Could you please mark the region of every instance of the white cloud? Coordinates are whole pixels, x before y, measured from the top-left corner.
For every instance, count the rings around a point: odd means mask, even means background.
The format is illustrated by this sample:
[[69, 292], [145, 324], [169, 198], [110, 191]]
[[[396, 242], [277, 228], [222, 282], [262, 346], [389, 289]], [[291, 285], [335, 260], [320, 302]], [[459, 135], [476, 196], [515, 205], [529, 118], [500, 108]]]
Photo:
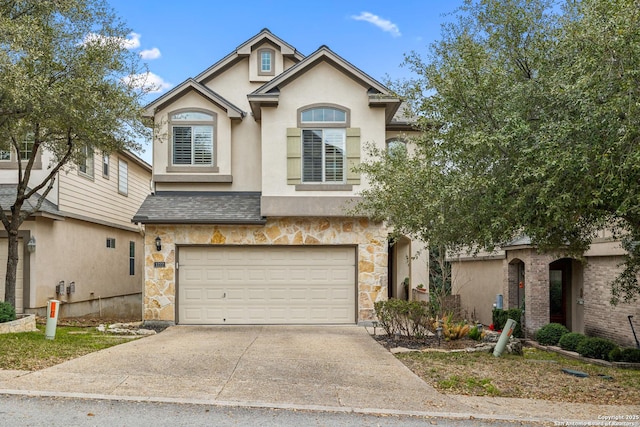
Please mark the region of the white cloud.
[[401, 36], [398, 26], [390, 21], [382, 18], [369, 12], [361, 12], [361, 14], [356, 16], [352, 16], [352, 19], [361, 21], [365, 21], [370, 23], [376, 26], [386, 32], [389, 32], [393, 37], [397, 37]]
[[160, 58], [161, 54], [160, 50], [159, 49], [154, 47], [155, 48], [150, 49], [142, 50], [139, 54], [142, 59], [149, 60]]
[[84, 45], [94, 43], [112, 43], [114, 42], [126, 49], [134, 49], [140, 47], [140, 41], [141, 35], [132, 31], [127, 38], [106, 37], [102, 35], [94, 33], [90, 33], [85, 36], [83, 43]]
[[159, 76], [151, 72], [131, 75], [123, 79], [125, 83], [137, 88], [140, 88], [146, 90], [150, 93], [158, 93], [163, 92], [173, 86], [171, 83], [165, 81]]

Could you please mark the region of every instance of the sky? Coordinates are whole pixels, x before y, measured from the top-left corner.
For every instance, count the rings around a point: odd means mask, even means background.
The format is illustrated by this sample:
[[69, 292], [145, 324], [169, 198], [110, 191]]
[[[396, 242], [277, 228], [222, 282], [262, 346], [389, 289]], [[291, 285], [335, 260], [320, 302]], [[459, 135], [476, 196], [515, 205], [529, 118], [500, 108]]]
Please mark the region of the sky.
[[[115, 12], [130, 29], [127, 45], [139, 54], [151, 73], [150, 78], [159, 90], [147, 96], [146, 102], [150, 102], [190, 77], [194, 77], [224, 57], [265, 28], [306, 56], [324, 45], [372, 77], [382, 82], [412, 77], [411, 70], [402, 66], [404, 55], [414, 51], [425, 56], [429, 45], [440, 38], [442, 23], [454, 20], [450, 13], [462, 4], [462, 0], [398, 0], [394, 1], [326, 0], [305, 1], [245, 0], [240, 1], [200, 0], [107, 0]], [[146, 162], [151, 162], [151, 150], [147, 143], [144, 152], [139, 154]]]

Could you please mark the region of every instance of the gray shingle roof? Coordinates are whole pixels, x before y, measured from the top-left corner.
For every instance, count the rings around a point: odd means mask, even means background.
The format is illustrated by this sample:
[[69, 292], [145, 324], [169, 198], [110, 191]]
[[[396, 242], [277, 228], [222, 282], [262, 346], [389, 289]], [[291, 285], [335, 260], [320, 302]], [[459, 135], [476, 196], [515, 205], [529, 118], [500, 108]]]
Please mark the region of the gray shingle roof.
[[263, 224], [267, 221], [260, 215], [260, 205], [261, 193], [257, 192], [158, 192], [147, 197], [131, 221], [137, 223], [178, 224]]
[[[0, 184], [0, 205], [3, 210], [9, 211], [11, 206], [15, 202], [16, 194], [16, 184]], [[58, 210], [57, 205], [45, 199], [42, 204], [38, 212], [59, 216], [64, 216], [64, 214]], [[24, 203], [23, 210], [28, 209], [33, 209], [36, 205], [40, 195], [37, 193]]]

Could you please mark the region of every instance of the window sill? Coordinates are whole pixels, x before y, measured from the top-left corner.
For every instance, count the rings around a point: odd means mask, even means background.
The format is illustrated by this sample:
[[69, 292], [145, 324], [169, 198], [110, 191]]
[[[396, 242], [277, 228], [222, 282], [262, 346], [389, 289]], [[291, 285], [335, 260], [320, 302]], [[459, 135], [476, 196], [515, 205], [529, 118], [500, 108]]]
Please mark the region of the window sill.
[[219, 168], [216, 166], [167, 166], [166, 170], [167, 172], [190, 173], [199, 173], [204, 172], [211, 173], [215, 173], [219, 172]]
[[172, 183], [229, 183], [233, 182], [232, 175], [207, 175], [185, 174], [157, 174], [152, 177], [155, 182]]
[[323, 184], [319, 183], [317, 184], [295, 184], [295, 191], [353, 191], [353, 185], [349, 184]]

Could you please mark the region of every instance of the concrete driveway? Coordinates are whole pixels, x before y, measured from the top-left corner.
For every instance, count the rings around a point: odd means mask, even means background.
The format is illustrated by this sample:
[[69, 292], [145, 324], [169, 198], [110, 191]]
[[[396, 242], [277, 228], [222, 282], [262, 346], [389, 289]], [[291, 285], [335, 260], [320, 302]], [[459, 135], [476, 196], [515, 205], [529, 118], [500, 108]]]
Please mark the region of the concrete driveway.
[[392, 411], [440, 413], [466, 413], [474, 411], [465, 404], [440, 394], [422, 381], [372, 338], [364, 327], [351, 326], [229, 326], [213, 327], [175, 326], [155, 335], [90, 354], [38, 372], [0, 371], [0, 392], [25, 392], [29, 394], [96, 397], [237, 404], [274, 407], [298, 407], [324, 409]]

